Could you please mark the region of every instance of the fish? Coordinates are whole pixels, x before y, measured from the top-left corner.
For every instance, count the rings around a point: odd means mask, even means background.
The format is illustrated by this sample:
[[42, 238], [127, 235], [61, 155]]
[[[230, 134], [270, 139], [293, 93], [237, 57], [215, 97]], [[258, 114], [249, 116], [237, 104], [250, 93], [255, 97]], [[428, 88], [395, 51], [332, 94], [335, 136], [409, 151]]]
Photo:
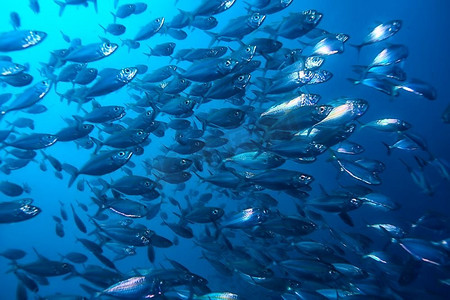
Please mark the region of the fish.
[[115, 36], [119, 36], [125, 33], [126, 32], [126, 28], [125, 26], [121, 24], [113, 23], [114, 24], [109, 24], [105, 27], [101, 26], [103, 25], [98, 25], [104, 30], [105, 34], [108, 33], [109, 33]]
[[62, 59], [64, 61], [76, 62], [81, 63], [86, 63], [95, 61], [100, 60], [109, 56], [115, 52], [118, 48], [118, 45], [114, 43], [103, 42], [101, 43], [95, 43], [84, 45], [80, 45], [69, 51]]
[[110, 12], [113, 15], [114, 19], [114, 23], [116, 22], [116, 18], [120, 18], [122, 19], [126, 18], [135, 13], [136, 7], [136, 5], [134, 4], [125, 4], [123, 5], [122, 5], [117, 8], [115, 13]]
[[5, 201], [0, 204], [0, 223], [4, 224], [7, 223], [13, 223], [25, 221], [35, 217], [40, 214], [42, 210], [39, 207], [32, 205], [33, 200], [28, 198], [14, 201]]
[[262, 25], [266, 17], [266, 15], [255, 12], [253, 14], [236, 18], [229, 21], [228, 25], [221, 31], [217, 33], [206, 31], [212, 38], [210, 45], [211, 45], [217, 41], [229, 41], [243, 39], [244, 36], [254, 31]]
[[136, 35], [133, 41], [141, 41], [146, 40], [150, 38], [160, 31], [165, 21], [165, 17], [158, 17], [149, 23], [143, 26]]
[[31, 107], [36, 104], [40, 101], [47, 95], [50, 90], [51, 86], [50, 82], [45, 80], [35, 84], [35, 85], [27, 89], [23, 92], [17, 96], [13, 103], [9, 107], [1, 108], [0, 115], [3, 116], [10, 112], [25, 109]]
[[97, 2], [97, 0], [74, 0], [76, 1], [70, 0], [61, 0], [63, 1], [54, 0], [54, 1], [60, 8], [59, 12], [59, 16], [61, 17], [67, 5], [82, 5], [86, 7], [88, 6], [88, 2], [93, 2], [93, 3], [96, 13], [98, 13]]
[[63, 164], [63, 169], [71, 175], [69, 182], [69, 187], [73, 184], [75, 180], [80, 174], [93, 175], [102, 175], [110, 173], [118, 169], [127, 163], [133, 154], [133, 152], [129, 150], [112, 150], [110, 151], [106, 151], [94, 156], [82, 167], [79, 170], [75, 167], [69, 164]]
[[29, 6], [34, 13], [37, 14], [40, 12], [40, 6], [38, 0], [30, 0], [29, 2]]
[[42, 31], [30, 30], [17, 30], [13, 31], [0, 33], [0, 52], [8, 52], [22, 50], [35, 46], [43, 42], [47, 38], [47, 33]]
[[11, 12], [10, 15], [10, 19], [11, 25], [12, 25], [14, 30], [16, 30], [21, 27], [21, 23], [19, 14], [16, 12]]
[[20, 136], [19, 138], [13, 141], [9, 142], [3, 142], [4, 145], [24, 150], [36, 150], [45, 148], [50, 146], [57, 142], [58, 138], [56, 135], [54, 135], [43, 133], [32, 133], [34, 134], [24, 135]]
[[400, 20], [392, 20], [387, 22], [379, 24], [374, 28], [371, 31], [364, 39], [362, 43], [357, 45], [350, 45], [357, 49], [359, 53], [362, 48], [368, 45], [380, 42], [385, 40], [391, 37], [397, 33], [402, 27], [403, 22]]
[[93, 97], [105, 95], [113, 92], [123, 87], [133, 80], [137, 73], [137, 68], [133, 67], [120, 69], [106, 68], [99, 72], [100, 78], [89, 88], [83, 96], [86, 97]]

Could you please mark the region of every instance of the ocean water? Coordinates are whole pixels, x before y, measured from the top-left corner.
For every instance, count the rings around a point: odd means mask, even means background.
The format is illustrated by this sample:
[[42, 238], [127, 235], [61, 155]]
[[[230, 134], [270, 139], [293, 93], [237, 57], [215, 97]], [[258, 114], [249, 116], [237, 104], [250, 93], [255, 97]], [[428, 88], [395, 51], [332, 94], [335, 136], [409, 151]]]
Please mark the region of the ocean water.
[[[279, 168], [298, 171], [314, 176], [308, 198], [298, 200], [281, 190], [263, 189], [279, 202], [268, 209], [276, 216], [300, 216], [296, 206], [319, 213], [324, 219], [311, 219], [318, 227], [313, 233], [297, 237], [278, 235], [274, 238], [252, 237], [253, 226], [246, 229], [221, 229], [221, 223], [235, 212], [260, 205], [248, 195], [258, 192], [244, 186], [233, 189], [222, 188], [200, 180], [194, 172], [204, 177], [218, 173], [222, 164], [210, 161], [211, 148], [206, 148], [196, 153], [205, 170], [187, 169], [192, 176], [183, 187], [160, 180], [154, 175], [159, 172], [144, 169], [143, 161], [165, 154], [164, 148], [175, 144], [175, 130], [168, 128], [162, 137], [151, 133], [142, 155], [133, 155], [127, 167], [136, 175], [146, 176], [160, 183], [157, 189], [161, 196], [144, 204], [150, 206], [162, 202], [159, 213], [153, 219], [133, 218], [133, 224], [141, 224], [172, 241], [178, 239], [179, 243], [167, 248], [155, 248], [155, 262], [148, 261], [146, 247], [136, 247], [137, 254], [114, 262], [123, 279], [130, 278], [137, 269], [173, 268], [166, 258], [177, 261], [194, 273], [206, 279], [211, 292], [232, 292], [246, 299], [319, 299], [318, 291], [328, 289], [327, 298], [347, 298], [346, 292], [368, 297], [368, 290], [376, 290], [375, 295], [393, 299], [445, 299], [449, 292], [450, 260], [448, 246], [430, 246], [450, 236], [450, 182], [431, 163], [424, 167], [423, 173], [432, 191], [427, 194], [416, 184], [401, 160], [419, 171], [416, 156], [428, 161], [431, 156], [438, 158], [446, 170], [450, 171], [450, 125], [443, 122], [442, 115], [449, 104], [448, 75], [450, 38], [447, 31], [450, 26], [446, 13], [449, 9], [448, 1], [367, 1], [293, 0], [292, 4], [282, 11], [267, 16], [262, 26], [242, 39], [245, 44], [255, 37], [270, 37], [263, 27], [274, 27], [290, 14], [312, 9], [324, 14], [317, 27], [333, 33], [344, 33], [350, 36], [343, 53], [326, 57], [322, 68], [334, 74], [330, 81], [305, 87], [300, 91], [321, 95], [320, 105], [341, 97], [361, 98], [369, 102], [369, 108], [355, 123], [358, 128], [348, 139], [363, 146], [366, 151], [357, 155], [338, 154], [338, 158], [353, 159], [361, 157], [379, 160], [385, 164], [385, 170], [379, 174], [382, 184], [368, 185], [342, 172], [333, 164], [329, 151], [319, 155], [314, 163], [297, 163], [292, 159]], [[148, 65], [147, 73], [172, 63], [185, 70], [192, 63], [184, 61], [177, 63], [169, 57], [146, 56], [147, 49], [166, 42], [176, 42], [175, 53], [181, 49], [209, 47], [211, 37], [201, 29], [185, 28], [188, 37], [180, 41], [160, 32], [139, 44], [141, 48], [128, 50], [119, 39], [132, 39], [141, 27], [157, 17], [164, 17], [167, 24], [181, 11], [193, 11], [202, 1], [145, 1], [148, 5], [147, 11], [116, 21], [126, 26], [126, 32], [119, 37], [105, 33], [101, 27], [113, 22], [114, 1], [98, 0], [98, 13], [91, 2], [86, 5], [68, 5], [60, 17], [58, 5], [54, 1], [40, 0], [40, 13], [34, 13], [26, 0], [2, 1], [0, 13], [0, 32], [11, 32], [10, 12], [18, 12], [22, 29], [37, 30], [47, 33], [47, 37], [39, 44], [24, 50], [1, 53], [21, 65], [29, 64], [28, 72], [35, 78], [29, 86], [47, 78], [40, 71], [48, 63], [51, 51], [70, 48], [70, 44], [63, 39], [62, 32], [72, 40], [80, 38], [82, 45], [100, 42], [100, 36], [120, 45], [111, 56], [87, 64], [100, 71], [105, 68], [120, 68]], [[60, 180], [48, 160], [46, 172], [40, 169], [44, 156], [37, 150], [38, 154], [27, 166], [7, 174], [0, 172], [0, 180], [29, 185], [30, 191], [17, 197], [2, 196], [1, 202], [30, 198], [43, 211], [31, 220], [0, 225], [0, 251], [12, 248], [25, 250], [27, 255], [16, 263], [20, 266], [37, 260], [36, 251], [51, 260], [61, 261], [61, 255], [74, 251], [88, 255], [86, 264], [74, 264], [78, 273], [88, 265], [105, 266], [75, 239], [83, 237], [101, 243], [92, 220], [99, 208], [91, 199], [94, 195], [86, 184], [84, 192], [68, 185], [70, 175], [63, 171]], [[400, 64], [409, 79], [415, 78], [430, 84], [438, 92], [435, 101], [402, 90], [395, 98], [363, 85], [355, 85], [347, 79], [358, 77], [352, 70], [352, 65], [369, 65], [377, 53], [390, 44], [402, 44], [408, 48], [409, 56]], [[328, 263], [345, 261], [367, 271], [369, 278], [357, 279], [342, 275], [337, 281], [303, 278], [279, 267], [284, 260], [304, 258], [317, 261], [317, 256], [301, 256], [292, 244], [302, 240], [319, 241], [340, 250], [336, 257], [321, 257], [321, 261]], [[224, 158], [244, 151], [238, 147], [242, 143], [251, 141], [264, 146], [260, 136], [247, 130], [256, 123], [254, 117], [275, 103], [251, 102], [258, 78], [263, 76], [264, 57], [256, 54], [254, 58], [263, 62], [261, 68], [253, 72], [245, 93], [243, 106], [224, 100], [213, 100], [194, 107], [194, 115], [186, 118], [201, 128], [198, 118], [214, 109], [233, 107], [248, 111], [243, 124], [236, 129], [222, 129], [229, 141], [225, 146], [216, 149]], [[349, 213], [355, 226], [346, 225], [336, 214], [311, 208], [309, 203], [323, 195], [322, 186], [327, 192], [358, 184], [386, 196], [401, 207], [391, 211], [365, 205]], [[63, 119], [82, 114], [78, 104], [60, 100], [53, 87], [40, 103], [49, 109], [42, 114], [28, 114], [22, 111], [7, 113], [0, 122], [0, 130], [12, 128], [7, 124], [24, 116], [34, 121], [35, 129], [16, 128], [14, 134], [55, 133], [68, 125]], [[215, 224], [189, 224], [195, 236], [191, 240], [179, 237], [164, 224], [160, 214], [167, 214], [171, 223], [179, 220], [172, 212], [180, 212], [168, 199], [176, 199], [183, 208], [187, 207], [186, 196], [194, 204], [205, 193], [212, 193], [212, 198], [207, 205], [223, 208], [225, 215]], [[391, 145], [397, 141], [397, 134], [360, 127], [364, 123], [380, 118], [398, 118], [413, 125], [408, 131], [426, 141], [428, 151], [394, 149], [389, 156], [383, 143]], [[257, 285], [260, 276], [249, 276], [232, 264], [240, 259], [237, 248], [276, 273], [274, 277], [297, 279], [301, 286], [287, 291], [275, 291]], [[48, 277], [48, 285], [40, 285], [37, 293], [28, 290], [28, 300], [60, 293], [108, 299], [105, 295], [89, 293], [79, 285], [89, 285], [99, 293], [108, 287], [96, 286], [76, 275], [65, 280], [63, 276]], [[81, 168], [95, 150], [79, 148], [75, 142], [58, 142], [42, 150], [62, 162]], [[211, 252], [209, 256], [229, 267], [233, 275], [220, 274], [202, 255], [203, 249], [194, 242], [205, 234], [205, 226], [219, 237], [210, 244], [223, 243], [222, 235], [231, 243], [223, 250], [229, 254]], [[364, 47], [359, 55], [349, 44], [359, 44], [377, 24], [397, 19], [404, 22], [399, 32], [387, 40]], [[126, 107], [126, 118], [136, 118], [134, 95], [144, 95], [129, 84], [121, 89], [95, 98], [102, 105], [120, 105]], [[409, 253], [400, 246], [402, 240], [393, 241], [385, 232], [378, 232], [366, 226], [379, 223], [393, 224], [407, 231], [405, 238], [421, 239], [428, 246]], [[0, 256], [1, 299], [15, 299], [19, 281], [14, 274], [15, 264]], [[220, 32], [233, 19], [248, 14], [245, 1], [237, 0], [231, 8], [216, 15], [219, 24], [210, 32]], [[356, 252], [344, 241], [331, 237], [329, 228], [342, 233], [361, 234], [373, 241], [365, 248]], [[437, 230], [416, 226], [419, 218], [432, 212], [439, 212], [442, 216], [437, 217], [444, 225]], [[77, 180], [84, 179], [95, 185], [99, 176], [108, 182], [128, 175], [120, 169], [109, 174], [98, 176], [80, 175]], [[311, 41], [305, 37], [293, 40], [278, 37], [284, 48], [302, 49], [307, 56], [311, 49], [298, 41]], [[376, 251], [382, 251], [392, 257], [392, 261], [381, 267], [363, 256]], [[63, 224], [65, 234], [63, 238], [56, 236], [54, 216], [60, 216], [61, 204], [70, 217]], [[127, 218], [106, 209], [107, 220], [97, 220], [101, 224], [109, 222], [117, 224]], [[87, 233], [80, 232], [72, 218], [71, 203], [87, 228]], [[176, 289], [189, 296], [189, 287], [177, 286], [167, 290], [167, 295], [177, 299]], [[3, 85], [1, 93], [21, 94], [27, 87], [14, 87]], [[2, 166], [11, 155], [6, 151], [14, 148], [5, 145], [0, 152]], [[415, 278], [406, 284], [397, 283], [403, 271]], [[71, 89], [73, 84], [61, 82], [57, 86], [57, 92], [63, 93]], [[176, 117], [161, 113], [155, 119], [167, 123]], [[439, 254], [439, 263], [426, 261], [430, 251], [434, 255], [437, 250]], [[240, 43], [220, 41], [216, 44], [238, 49]], [[89, 135], [96, 138], [109, 136], [96, 128]], [[419, 262], [411, 271], [401, 268], [412, 261]], [[104, 255], [112, 260], [115, 254], [104, 247]], [[90, 111], [92, 103], [83, 103], [82, 108]], [[273, 79], [275, 71], [265, 73], [266, 78]], [[88, 206], [87, 213], [78, 206], [78, 202]], [[170, 156], [185, 157], [191, 156], [168, 152]], [[287, 101], [287, 97], [280, 94], [277, 101]], [[138, 73], [133, 83], [146, 76]], [[133, 1], [119, 0], [119, 6]], [[15, 96], [1, 108], [13, 103]], [[61, 68], [55, 68], [54, 74], [59, 74]], [[138, 201], [140, 196], [127, 196]], [[113, 123], [127, 125], [120, 120]], [[189, 95], [189, 88], [182, 95]]]

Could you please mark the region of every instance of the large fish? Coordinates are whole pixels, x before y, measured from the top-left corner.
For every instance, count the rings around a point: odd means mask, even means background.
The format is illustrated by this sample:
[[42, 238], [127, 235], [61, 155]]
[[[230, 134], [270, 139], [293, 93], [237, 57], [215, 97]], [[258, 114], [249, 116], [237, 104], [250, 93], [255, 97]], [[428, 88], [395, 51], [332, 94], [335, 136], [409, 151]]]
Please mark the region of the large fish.
[[80, 174], [93, 175], [102, 175], [110, 173], [118, 169], [127, 163], [132, 156], [133, 152], [128, 150], [112, 150], [110, 151], [106, 151], [94, 156], [79, 170], [75, 167], [69, 164], [64, 164], [63, 169], [68, 172], [71, 176], [69, 183], [69, 188], [75, 180]]

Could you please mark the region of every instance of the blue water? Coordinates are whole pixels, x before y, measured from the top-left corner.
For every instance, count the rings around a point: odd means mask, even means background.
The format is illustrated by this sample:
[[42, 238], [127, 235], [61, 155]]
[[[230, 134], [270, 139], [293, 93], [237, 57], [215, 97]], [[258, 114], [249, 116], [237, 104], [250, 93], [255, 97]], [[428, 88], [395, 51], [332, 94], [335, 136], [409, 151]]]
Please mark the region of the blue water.
[[[450, 125], [442, 123], [441, 115], [449, 103], [448, 76], [450, 38], [448, 32], [450, 21], [447, 16], [450, 6], [447, 1], [437, 0], [430, 3], [426, 1], [326, 1], [294, 0], [290, 6], [281, 12], [267, 16], [263, 27], [276, 23], [291, 12], [315, 9], [324, 15], [318, 27], [331, 32], [342, 32], [351, 36], [343, 54], [327, 57], [323, 68], [333, 73], [333, 78], [325, 83], [309, 87], [308, 92], [321, 94], [323, 103], [342, 96], [362, 98], [369, 102], [369, 110], [359, 119], [362, 123], [381, 118], [399, 118], [412, 124], [411, 132], [424, 138], [432, 155], [446, 161], [450, 161]], [[99, 26], [112, 23], [113, 1], [98, 0], [98, 14], [92, 6], [67, 6], [62, 16], [58, 17], [59, 7], [52, 0], [40, 1], [40, 14], [31, 11], [26, 0], [2, 1], [0, 13], [0, 32], [12, 31], [8, 16], [13, 10], [21, 16], [21, 28], [45, 31], [49, 36], [40, 44], [29, 49], [2, 54], [11, 56], [14, 62], [30, 65], [29, 73], [34, 76], [33, 84], [42, 79], [39, 70], [48, 60], [51, 51], [70, 47], [62, 38], [61, 31], [73, 39], [80, 38], [83, 45], [100, 41], [99, 35], [119, 44], [119, 49], [109, 57], [88, 64], [96, 69], [130, 67], [140, 64], [147, 64], [150, 71], [169, 64], [170, 57], [146, 57], [147, 47], [170, 41], [176, 42], [175, 51], [186, 48], [207, 47], [211, 38], [199, 29], [187, 29], [188, 37], [184, 40], [175, 40], [169, 36], [158, 34], [142, 42], [140, 49], [128, 51], [117, 37], [105, 34]], [[0, 179], [31, 186], [31, 192], [19, 197], [31, 197], [43, 211], [38, 216], [24, 222], [0, 225], [0, 249], [19, 248], [29, 253], [20, 263], [32, 262], [36, 259], [33, 248], [43, 255], [54, 260], [60, 260], [60, 255], [72, 251], [84, 252], [89, 258], [87, 264], [101, 265], [81, 244], [75, 241], [75, 237], [94, 238], [78, 231], [71, 216], [70, 203], [74, 204], [78, 213], [88, 228], [88, 233], [96, 229], [88, 220], [98, 209], [90, 199], [92, 194], [87, 187], [83, 193], [74, 187], [68, 188], [69, 175], [65, 172], [62, 180], [55, 177], [52, 167], [47, 163], [48, 169], [45, 173], [38, 167], [42, 157], [39, 153], [35, 161], [9, 175], [0, 173]], [[353, 228], [346, 225], [334, 214], [322, 213], [329, 226], [343, 231], [363, 233], [375, 241], [367, 252], [382, 250], [389, 239], [367, 228], [365, 224], [392, 223], [407, 228], [426, 212], [437, 211], [449, 216], [450, 183], [431, 170], [429, 176], [434, 192], [432, 196], [422, 193], [398, 158], [414, 165], [414, 155], [427, 156], [422, 153], [394, 150], [389, 157], [381, 141], [391, 144], [396, 141], [394, 134], [364, 129], [355, 132], [349, 139], [365, 147], [365, 152], [360, 156], [379, 160], [385, 163], [387, 169], [381, 174], [382, 184], [373, 188], [376, 192], [384, 194], [401, 205], [399, 210], [388, 212], [364, 206], [350, 213], [355, 224]], [[148, 261], [145, 248], [137, 249], [137, 255], [116, 262], [117, 268], [125, 274], [137, 268], [169, 267], [166, 257], [176, 260], [184, 265], [192, 272], [207, 278], [211, 291], [229, 291], [254, 299], [281, 299], [279, 295], [249, 283], [236, 274], [230, 279], [220, 275], [201, 256], [201, 249], [190, 240], [179, 238], [180, 243], [167, 249], [156, 248], [156, 260], [153, 265]], [[362, 85], [355, 86], [346, 79], [355, 76], [350, 66], [357, 64], [368, 64], [381, 49], [390, 43], [407, 45], [410, 54], [402, 66], [410, 78], [417, 78], [430, 84], [437, 90], [437, 99], [432, 101], [403, 91], [395, 99]], [[35, 125], [34, 133], [55, 133], [67, 125], [63, 119], [79, 113], [76, 104], [60, 100], [53, 89], [41, 102], [49, 110], [43, 114], [33, 115], [20, 112], [8, 114], [0, 124], [0, 129], [8, 129], [5, 120], [11, 121], [20, 117], [33, 118]], [[196, 191], [203, 193], [210, 192], [214, 195], [209, 205], [224, 207], [226, 215], [243, 208], [245, 199], [236, 200], [212, 185], [200, 182], [194, 174], [181, 192], [175, 185], [162, 182], [162, 195], [174, 197], [186, 208], [184, 196]], [[162, 15], [169, 22], [178, 12], [177, 8], [190, 11], [196, 7], [198, 1], [179, 0], [177, 5], [173, 1], [149, 0], [147, 12], [118, 20], [128, 28], [122, 38], [133, 38], [142, 25]], [[310, 198], [320, 196], [320, 184], [328, 191], [336, 189], [343, 175], [328, 161], [329, 155], [325, 152], [312, 164], [285, 163], [284, 167], [314, 175]], [[422, 263], [418, 278], [402, 289], [423, 292], [429, 299], [448, 296], [449, 288], [438, 280], [450, 278], [448, 267]], [[348, 44], [361, 42], [367, 33], [378, 23], [400, 18], [404, 26], [394, 37], [382, 43], [365, 47], [359, 56]], [[80, 148], [73, 142], [58, 142], [44, 151], [62, 162], [81, 167], [89, 158], [93, 151]], [[142, 156], [133, 156], [131, 160], [136, 165], [133, 174], [146, 176], [141, 161], [162, 154], [161, 147], [174, 144], [174, 130], [168, 129], [163, 138], [150, 134], [151, 141]], [[52, 277], [48, 286], [40, 286], [38, 295], [43, 296], [59, 293], [89, 296], [78, 284], [87, 282], [76, 277], [66, 280], [61, 277]], [[9, 260], [0, 257], [1, 285], [0, 299], [15, 299], [17, 279], [9, 270]], [[123, 105], [134, 102], [129, 94], [138, 92], [125, 88], [96, 99], [101, 105]], [[216, 16], [220, 24], [210, 31], [218, 32], [232, 19], [246, 14], [244, 1], [238, 0], [230, 9]], [[296, 215], [294, 199], [281, 192], [266, 190], [280, 202], [277, 208], [283, 215]], [[151, 220], [137, 219], [134, 223], [141, 223], [163, 236], [173, 240], [175, 234], [162, 223], [158, 216]], [[230, 142], [223, 150], [230, 150], [242, 141], [247, 141], [251, 138], [245, 129], [225, 130]], [[64, 222], [65, 238], [55, 236], [53, 216], [60, 215], [60, 201], [69, 214], [69, 220]], [[219, 99], [194, 109], [195, 113], [208, 112], [211, 108], [233, 107], [231, 103]], [[329, 233], [323, 228], [304, 238], [319, 241], [330, 241]], [[356, 265], [364, 268], [363, 258], [348, 252], [346, 257]], [[298, 42], [279, 37], [285, 48], [302, 48]], [[160, 210], [170, 215], [176, 210], [165, 198]], [[119, 170], [101, 177], [108, 181], [122, 177], [126, 174]], [[426, 232], [420, 238], [433, 241], [449, 237]], [[24, 89], [4, 86], [0, 93], [20, 94]], [[404, 261], [411, 255], [394, 246], [393, 251]], [[204, 233], [204, 225], [192, 225], [197, 238]], [[258, 30], [243, 39], [248, 42], [253, 36], [267, 37], [266, 33]], [[76, 200], [89, 206], [89, 213], [84, 213], [76, 204]], [[57, 90], [63, 92], [71, 88], [71, 84], [60, 83]], [[388, 278], [381, 271], [372, 275], [377, 279]], [[161, 114], [156, 120], [168, 121], [171, 117]], [[112, 220], [121, 220], [120, 216], [108, 212]], [[127, 109], [127, 117], [136, 117], [132, 109]], [[344, 183], [357, 184], [353, 179], [343, 178]], [[234, 243], [238, 244], [241, 231], [237, 230]], [[238, 43], [220, 43], [237, 49]], [[213, 173], [217, 170], [205, 164], [204, 168]], [[19, 133], [30, 133], [34, 131], [18, 128]], [[252, 77], [252, 82], [262, 74], [257, 71]], [[97, 138], [98, 132], [96, 128], [90, 135]], [[190, 63], [182, 62], [179, 67], [186, 68]], [[1, 150], [2, 161], [9, 156]], [[251, 84], [247, 89], [247, 97], [251, 96]], [[2, 196], [2, 201], [13, 200], [8, 196]], [[261, 244], [255, 243], [255, 250], [261, 250]], [[80, 175], [88, 181], [95, 177]], [[105, 255], [110, 258], [113, 254], [106, 251]], [[200, 124], [193, 116], [190, 121]], [[84, 268], [80, 265], [76, 265], [77, 271]], [[83, 106], [90, 110], [91, 103]]]

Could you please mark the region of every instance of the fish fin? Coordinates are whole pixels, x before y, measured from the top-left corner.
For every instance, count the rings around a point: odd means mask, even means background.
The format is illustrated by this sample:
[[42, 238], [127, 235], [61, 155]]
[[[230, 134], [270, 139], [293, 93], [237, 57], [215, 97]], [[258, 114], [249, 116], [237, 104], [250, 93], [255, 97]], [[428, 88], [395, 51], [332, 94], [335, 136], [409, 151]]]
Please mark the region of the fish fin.
[[390, 156], [392, 152], [391, 150], [391, 146], [384, 142], [381, 143], [386, 147], [387, 151], [387, 155]]
[[96, 13], [98, 14], [98, 5], [97, 0], [88, 0], [91, 1], [93, 3], [94, 7]]
[[105, 34], [107, 34], [107, 29], [100, 24], [98, 24], [104, 31]]
[[54, 0], [54, 2], [60, 6], [59, 15], [59, 17], [61, 17], [63, 13], [66, 6], [66, 3], [60, 1]]
[[255, 80], [255, 85], [263, 91], [266, 91], [272, 82], [272, 79], [262, 77], [258, 77], [256, 81]]
[[97, 138], [91, 137], [92, 141], [94, 142], [95, 146], [94, 154], [97, 154], [101, 147], [104, 145], [102, 141], [98, 140]]
[[49, 259], [40, 254], [33, 246], [33, 250], [40, 260], [45, 261], [49, 261]]
[[321, 191], [325, 196], [329, 196], [328, 192], [326, 191], [322, 184], [319, 184], [319, 186], [321, 190]]
[[75, 180], [78, 176], [79, 174], [79, 170], [75, 167], [69, 164], [65, 163], [62, 167], [64, 168], [62, 169], [71, 175], [70, 181], [69, 179], [68, 187], [71, 187]]
[[203, 31], [207, 34], [212, 38], [208, 46], [209, 47], [211, 47], [218, 39], [219, 35], [216, 33], [208, 31]]
[[189, 23], [191, 23], [195, 18], [195, 16], [190, 12], [185, 11], [181, 9], [177, 8], [180, 13], [181, 14], [188, 18], [189, 19]]
[[355, 48], [357, 51], [357, 57], [359, 61], [359, 58], [362, 47], [366, 46], [363, 44], [355, 45], [357, 44], [349, 44], [350, 46]]
[[346, 79], [355, 85], [361, 84], [361, 81], [359, 80], [354, 79], [350, 78], [348, 78]]
[[352, 219], [347, 212], [342, 212], [338, 214], [342, 221], [346, 224], [352, 227], [354, 227], [354, 223]]
[[117, 15], [112, 12], [110, 12], [113, 17], [113, 22], [116, 23], [116, 19], [117, 17], [115, 16]]

